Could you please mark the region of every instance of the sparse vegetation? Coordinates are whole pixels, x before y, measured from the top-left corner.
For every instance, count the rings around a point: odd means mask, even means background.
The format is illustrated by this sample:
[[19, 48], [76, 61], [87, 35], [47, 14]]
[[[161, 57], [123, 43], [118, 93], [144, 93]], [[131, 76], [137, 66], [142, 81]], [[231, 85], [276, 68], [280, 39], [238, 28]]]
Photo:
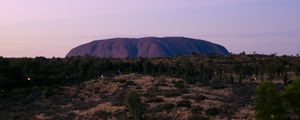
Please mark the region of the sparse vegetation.
[[[135, 73], [153, 75], [166, 75], [184, 78], [186, 79], [185, 83], [191, 83], [200, 82], [207, 86], [210, 80], [218, 80], [215, 85], [218, 88], [223, 88], [224, 84], [219, 80], [232, 81], [238, 80], [241, 84], [245, 79], [252, 79], [254, 75], [256, 80], [263, 80], [269, 78], [269, 80], [295, 77], [289, 75], [299, 74], [300, 58], [291, 56], [275, 57], [274, 56], [260, 55], [254, 54], [256, 55], [240, 55], [220, 56], [216, 55], [208, 56], [195, 55], [186, 57], [163, 58], [151, 59], [142, 58], [132, 59], [103, 59], [87, 57], [77, 57], [61, 59], [62, 58], [53, 58], [49, 59], [41, 57], [33, 58], [0, 58], [0, 89], [11, 89], [21, 87], [36, 86], [34, 85], [43, 86], [49, 86], [57, 84], [62, 85], [73, 84], [77, 84], [82, 81], [96, 78], [113, 76], [114, 75], [130, 73]], [[175, 87], [180, 88], [184, 87], [184, 83], [180, 82], [175, 84]]]
[[[0, 58], [0, 115], [10, 119], [35, 119], [39, 118], [60, 119], [149, 119], [196, 119], [205, 120], [209, 118], [215, 118], [226, 119], [228, 113], [234, 119], [252, 119], [256, 116], [257, 119], [290, 119], [294, 120], [299, 119], [299, 97], [298, 93], [300, 86], [298, 80], [293, 79], [299, 73], [300, 57], [285, 56], [281, 57], [261, 55], [251, 55], [207, 56], [195, 55], [190, 56], [167, 58], [154, 58], [148, 59], [144, 58], [130, 59], [103, 59], [83, 57], [73, 58], [53, 58], [49, 59], [40, 57], [34, 58]], [[255, 94], [255, 89], [258, 84], [258, 86]]]

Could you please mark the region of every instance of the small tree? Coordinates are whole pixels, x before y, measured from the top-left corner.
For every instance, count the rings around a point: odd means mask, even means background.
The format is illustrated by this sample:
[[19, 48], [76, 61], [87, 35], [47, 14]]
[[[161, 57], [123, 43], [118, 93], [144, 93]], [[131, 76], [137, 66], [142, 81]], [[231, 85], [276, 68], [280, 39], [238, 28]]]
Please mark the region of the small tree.
[[185, 72], [184, 73], [184, 77], [187, 77], [192, 75], [194, 70], [194, 67], [191, 61], [187, 59], [184, 59], [183, 63], [182, 61], [182, 66]]
[[289, 116], [291, 116], [293, 120], [294, 119], [300, 119], [300, 100], [299, 102], [300, 98], [300, 78], [298, 78], [294, 80], [292, 84], [286, 86], [285, 91], [283, 95], [283, 97], [286, 107], [287, 107], [290, 114]]
[[152, 63], [147, 59], [143, 59], [142, 63], [143, 69], [144, 74], [149, 73], [152, 71]]
[[298, 64], [296, 68], [296, 73], [299, 77], [300, 75], [300, 64]]
[[284, 84], [285, 86], [288, 82], [288, 74], [289, 73], [285, 72], [283, 78]]
[[276, 91], [275, 87], [271, 82], [265, 81], [266, 82], [262, 82], [256, 89], [255, 109], [256, 113], [256, 119], [259, 120], [271, 120], [284, 119], [284, 109], [282, 103], [281, 97], [279, 95]]
[[141, 120], [143, 119], [143, 115], [144, 109], [143, 105], [142, 105], [140, 97], [138, 93], [134, 91], [128, 91], [125, 96], [125, 104], [129, 110], [132, 116], [132, 119], [135, 120]]

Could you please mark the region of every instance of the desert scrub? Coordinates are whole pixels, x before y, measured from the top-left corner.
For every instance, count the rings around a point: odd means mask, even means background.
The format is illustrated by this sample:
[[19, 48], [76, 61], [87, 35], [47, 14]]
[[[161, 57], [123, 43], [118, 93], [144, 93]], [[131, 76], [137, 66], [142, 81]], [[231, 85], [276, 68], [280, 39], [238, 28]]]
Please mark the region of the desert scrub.
[[201, 114], [203, 112], [204, 108], [200, 106], [194, 106], [191, 108], [191, 112], [195, 114]]
[[145, 120], [174, 120], [175, 119], [174, 116], [170, 115], [158, 114], [154, 114], [152, 115], [147, 115], [145, 118]]
[[63, 118], [67, 120], [75, 119], [76, 118], [76, 114], [74, 112], [70, 112], [67, 114], [68, 115]]
[[161, 95], [161, 93], [158, 87], [157, 86], [153, 86], [148, 89], [147, 90], [145, 96], [148, 97], [152, 98], [157, 96]]
[[112, 115], [112, 113], [106, 111], [100, 110], [96, 112], [95, 112], [93, 116], [95, 119], [100, 119], [98, 118], [102, 119], [106, 119], [105, 120], [111, 117]]
[[183, 93], [177, 90], [164, 90], [166, 91], [162, 91], [162, 95], [165, 97], [175, 97], [183, 95], [181, 94]]
[[185, 87], [184, 82], [185, 81], [174, 81], [173, 83], [175, 88], [176, 87], [178, 89], [183, 89]]
[[131, 114], [132, 119], [135, 120], [142, 120], [143, 118], [144, 108], [140, 98], [140, 96], [137, 92], [133, 91], [129, 91], [125, 94], [124, 101], [124, 102], [128, 109]]
[[56, 92], [58, 92], [53, 89], [55, 88], [44, 88], [41, 93], [41, 94], [47, 98], [51, 96], [55, 95]]
[[208, 118], [200, 115], [194, 114], [193, 114], [187, 118], [189, 119], [187, 120], [210, 120]]
[[171, 110], [175, 108], [175, 104], [171, 103], [160, 103], [162, 104], [157, 104], [159, 105], [155, 106], [153, 110], [156, 112], [168, 111]]
[[[276, 88], [274, 84], [270, 82], [262, 82], [258, 87], [257, 85], [256, 91], [255, 106], [256, 118], [257, 120], [276, 119], [285, 119], [285, 113], [284, 115], [285, 110], [281, 96], [276, 90]], [[293, 104], [294, 107], [297, 104]], [[298, 101], [297, 99], [293, 98], [294, 99]], [[299, 109], [298, 107], [297, 109]]]
[[146, 102], [151, 103], [159, 103], [164, 102], [164, 99], [161, 97], [155, 97], [153, 98], [148, 98], [150, 99]]
[[180, 101], [179, 101], [176, 103], [178, 107], [183, 107], [190, 108], [192, 104], [193, 103], [189, 100], [182, 100]]
[[127, 85], [125, 86], [136, 86], [137, 84], [133, 81], [127, 80], [125, 84]]
[[220, 114], [221, 114], [221, 109], [214, 107], [212, 108], [210, 108], [206, 110], [206, 115], [211, 116], [216, 116]]
[[203, 95], [197, 95], [193, 96], [192, 100], [193, 98], [196, 102], [200, 102], [203, 101], [207, 99], [207, 97]]
[[164, 87], [168, 87], [169, 86], [165, 80], [161, 81], [160, 81], [155, 85], [157, 86]]
[[221, 80], [217, 80], [219, 81], [212, 81], [211, 86], [210, 84], [211, 88], [216, 89], [223, 89], [227, 87], [226, 82]]

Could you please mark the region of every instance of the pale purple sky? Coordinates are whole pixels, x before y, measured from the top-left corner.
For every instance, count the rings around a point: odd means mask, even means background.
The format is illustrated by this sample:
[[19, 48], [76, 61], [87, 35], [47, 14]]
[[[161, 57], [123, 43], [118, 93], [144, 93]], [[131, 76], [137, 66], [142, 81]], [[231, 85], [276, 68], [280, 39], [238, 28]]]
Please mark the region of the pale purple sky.
[[300, 53], [300, 0], [1, 0], [0, 9], [0, 56], [11, 57], [28, 57], [43, 56], [50, 57], [54, 56], [59, 57], [64, 57], [67, 52], [72, 48], [78, 45], [98, 39], [121, 37], [139, 37], [156, 36], [160, 37], [169, 36], [182, 36], [203, 39], [224, 45], [230, 52], [237, 53], [244, 51], [252, 53], [253, 52], [268, 54], [272, 53], [285, 54], [293, 54]]

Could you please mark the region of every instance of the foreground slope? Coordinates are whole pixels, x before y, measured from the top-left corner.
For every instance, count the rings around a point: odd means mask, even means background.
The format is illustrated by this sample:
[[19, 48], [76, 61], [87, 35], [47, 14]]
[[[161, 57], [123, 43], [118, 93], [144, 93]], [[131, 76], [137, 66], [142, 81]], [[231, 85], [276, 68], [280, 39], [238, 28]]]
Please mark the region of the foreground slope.
[[54, 120], [61, 119], [73, 119], [78, 120], [87, 119], [99, 119], [122, 120], [131, 116], [130, 112], [124, 101], [124, 95], [129, 91], [136, 91], [140, 96], [141, 102], [145, 108], [144, 113], [144, 119], [151, 120], [171, 120], [216, 119], [254, 119], [253, 104], [253, 99], [256, 83], [230, 84], [224, 83], [224, 86], [216, 88], [211, 85], [204, 85], [200, 83], [188, 84], [190, 83], [184, 83], [182, 79], [165, 76], [160, 76], [154, 77], [145, 75], [129, 74], [127, 75], [122, 75], [111, 78], [105, 78], [83, 82], [76, 85], [56, 87], [36, 87], [29, 89], [21, 89], [16, 91], [13, 96], [1, 96], [0, 102], [5, 104], [0, 104], [0, 115], [5, 117], [5, 119], [37, 119], [41, 120], [46, 119]]
[[94, 41], [77, 47], [71, 50], [65, 57], [80, 56], [93, 56], [103, 58], [125, 58], [148, 57], [167, 57], [183, 55], [189, 55], [193, 53], [202, 54], [214, 54], [225, 55], [229, 54], [226, 48], [220, 45], [206, 41], [182, 37], [166, 37], [162, 38], [152, 37], [148, 37], [144, 38], [120, 38], [101, 40]]

